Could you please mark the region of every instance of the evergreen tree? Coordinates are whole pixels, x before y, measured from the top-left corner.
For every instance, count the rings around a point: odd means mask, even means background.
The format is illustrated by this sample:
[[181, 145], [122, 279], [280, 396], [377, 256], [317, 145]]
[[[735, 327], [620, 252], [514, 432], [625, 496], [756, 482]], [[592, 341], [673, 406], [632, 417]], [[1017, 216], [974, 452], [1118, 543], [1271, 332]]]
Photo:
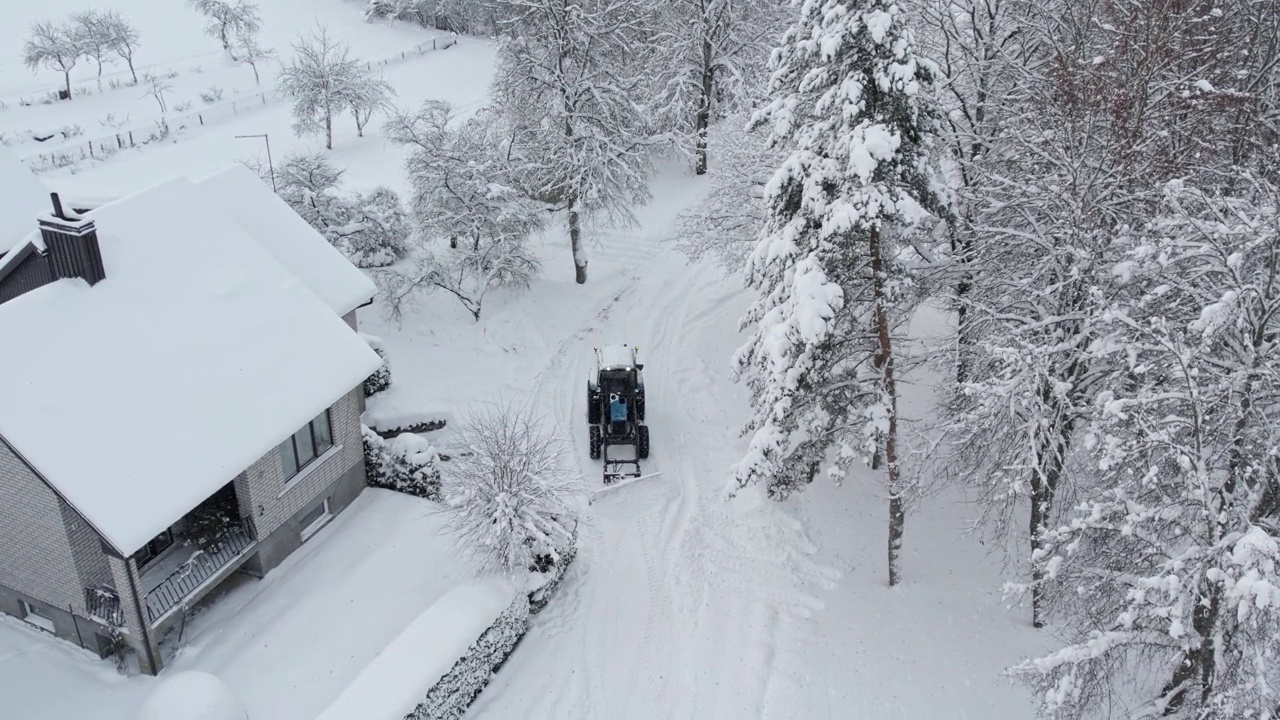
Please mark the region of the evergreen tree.
[[772, 60], [771, 101], [753, 120], [771, 126], [773, 143], [789, 143], [792, 150], [767, 186], [768, 213], [762, 237], [747, 264], [748, 283], [764, 292], [743, 321], [756, 329], [735, 359], [738, 373], [748, 378], [756, 409], [747, 429], [753, 432], [747, 456], [734, 467], [737, 485], [766, 481], [771, 495], [781, 498], [811, 481], [830, 451], [837, 450], [837, 463], [829, 473], [838, 479], [849, 461], [883, 454], [890, 505], [889, 584], [898, 583], [898, 555], [905, 521], [904, 488], [898, 460], [894, 331], [911, 278], [897, 247], [913, 224], [943, 209], [929, 173], [929, 148], [936, 125], [928, 96], [935, 76], [931, 65], [916, 56], [902, 10], [890, 0], [807, 0]]

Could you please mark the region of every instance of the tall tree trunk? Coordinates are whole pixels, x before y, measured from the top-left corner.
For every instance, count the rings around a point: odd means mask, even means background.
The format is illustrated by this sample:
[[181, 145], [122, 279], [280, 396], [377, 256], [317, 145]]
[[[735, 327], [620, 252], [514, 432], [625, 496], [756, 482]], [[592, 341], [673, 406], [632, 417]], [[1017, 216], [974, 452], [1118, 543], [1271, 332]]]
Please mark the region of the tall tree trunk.
[[326, 108], [325, 115], [326, 147], [329, 151], [333, 149], [332, 111]]
[[[1056, 433], [1044, 434], [1037, 449], [1040, 459], [1037, 468], [1033, 468], [1031, 478], [1029, 530], [1032, 558], [1043, 546], [1043, 533], [1047, 530], [1056, 496], [1057, 487], [1061, 479], [1066, 457], [1074, 430], [1074, 420], [1067, 415], [1071, 409], [1058, 400], [1050, 383], [1046, 380], [1041, 387], [1041, 407], [1051, 408], [1059, 419]], [[1032, 560], [1032, 619], [1034, 628], [1044, 628], [1045, 578], [1043, 564]], [[1068, 367], [1064, 380], [1075, 381], [1083, 374], [1083, 363], [1075, 362]]]
[[132, 58], [131, 56], [126, 58], [126, 61], [131, 73], [132, 81], [133, 85], [137, 85], [138, 81]]
[[97, 62], [97, 78], [96, 82], [98, 91], [101, 92], [102, 88], [102, 84], [101, 84], [103, 68], [102, 63], [99, 59]]
[[951, 243], [953, 256], [959, 259], [960, 275], [955, 288], [957, 308], [957, 347], [956, 380], [957, 386], [962, 386], [969, 377], [969, 366], [973, 341], [971, 324], [967, 309], [968, 296], [972, 289], [972, 274], [969, 269], [972, 256], [972, 240], [968, 238], [961, 238], [953, 226], [951, 230]]
[[70, 80], [69, 75], [69, 70], [64, 70], [64, 79], [66, 92], [68, 101], [72, 100], [72, 93]]
[[568, 221], [572, 253], [575, 267], [575, 280], [577, 284], [585, 284], [587, 280], [587, 267], [588, 261], [581, 242], [580, 221], [576, 200], [570, 202], [568, 209]]
[[712, 64], [712, 49], [711, 38], [707, 36], [705, 29], [702, 44], [702, 68], [699, 100], [695, 120], [695, 175], [704, 175], [708, 168], [707, 150], [713, 88], [714, 82], [714, 68]]
[[905, 527], [905, 510], [896, 445], [897, 418], [896, 413], [896, 382], [890, 323], [887, 305], [886, 281], [879, 229], [872, 229], [870, 233], [870, 247], [875, 319], [878, 348], [875, 363], [882, 373], [882, 388], [887, 408], [887, 427], [883, 446], [889, 499], [888, 584], [893, 587], [900, 582], [899, 559]]

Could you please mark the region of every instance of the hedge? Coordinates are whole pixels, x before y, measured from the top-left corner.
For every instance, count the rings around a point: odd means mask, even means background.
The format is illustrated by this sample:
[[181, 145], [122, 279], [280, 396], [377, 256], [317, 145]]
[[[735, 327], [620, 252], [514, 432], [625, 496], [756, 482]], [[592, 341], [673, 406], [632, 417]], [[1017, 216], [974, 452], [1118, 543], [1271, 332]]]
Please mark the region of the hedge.
[[425, 700], [406, 716], [404, 720], [456, 720], [463, 717], [470, 706], [490, 681], [494, 672], [505, 662], [527, 631], [530, 608], [528, 598], [521, 592], [515, 600], [470, 647], [467, 652], [428, 692]]
[[402, 449], [403, 444], [385, 440], [369, 427], [361, 425], [365, 463], [366, 478], [369, 486], [389, 489], [438, 502], [442, 501], [440, 472], [436, 465], [437, 456], [433, 451], [421, 452], [407, 452]]

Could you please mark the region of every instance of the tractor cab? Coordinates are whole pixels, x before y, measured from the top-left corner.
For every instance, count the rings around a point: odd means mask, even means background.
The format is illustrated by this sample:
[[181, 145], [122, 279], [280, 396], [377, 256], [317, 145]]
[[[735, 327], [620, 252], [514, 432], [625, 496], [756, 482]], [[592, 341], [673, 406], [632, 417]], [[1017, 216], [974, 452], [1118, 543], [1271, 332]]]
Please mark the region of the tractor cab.
[[[604, 459], [604, 477], [606, 484], [620, 478], [640, 476], [639, 461], [648, 457], [649, 445], [648, 427], [644, 425], [645, 407], [643, 364], [637, 362], [635, 348], [628, 345], [613, 345], [596, 349], [596, 365], [594, 377], [588, 379], [588, 414], [590, 453], [592, 459]], [[634, 458], [623, 458], [616, 452], [610, 458], [609, 447], [631, 445], [635, 449]]]

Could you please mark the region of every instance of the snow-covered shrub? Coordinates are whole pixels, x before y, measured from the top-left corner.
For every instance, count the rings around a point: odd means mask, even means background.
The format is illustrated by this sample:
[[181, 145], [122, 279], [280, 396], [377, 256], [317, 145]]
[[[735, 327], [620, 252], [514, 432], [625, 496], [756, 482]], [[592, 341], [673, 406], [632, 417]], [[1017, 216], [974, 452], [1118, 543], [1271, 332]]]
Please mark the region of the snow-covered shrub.
[[404, 255], [409, 231], [404, 210], [398, 195], [387, 187], [379, 187], [368, 193], [346, 195], [339, 188], [343, 173], [319, 153], [290, 154], [280, 165], [277, 175], [277, 192], [294, 210], [359, 267], [379, 267], [389, 265]]
[[465, 419], [458, 438], [459, 454], [447, 466], [445, 511], [446, 523], [455, 534], [459, 546], [476, 558], [482, 566], [518, 575], [538, 566], [540, 556], [549, 556], [554, 563], [573, 547], [577, 497], [581, 490], [578, 480], [566, 467], [564, 442], [543, 428], [539, 418], [527, 407], [508, 404], [475, 409]]
[[538, 613], [548, 604], [555, 590], [562, 581], [577, 552], [575, 531], [575, 536], [568, 548], [562, 552], [558, 558], [553, 559], [548, 555], [540, 556], [535, 559], [535, 565], [531, 574], [528, 594], [531, 613]]
[[389, 358], [379, 338], [362, 333], [361, 335], [382, 360], [382, 364], [364, 382], [364, 394], [366, 398], [389, 388], [392, 382]]
[[208, 88], [208, 89], [199, 93], [200, 99], [207, 104], [212, 104], [221, 101], [223, 97], [223, 90], [219, 87], [215, 85]]
[[440, 472], [437, 465], [438, 456], [428, 443], [415, 435], [405, 433], [389, 441], [384, 439], [369, 427], [362, 425], [363, 446], [366, 468], [366, 479], [370, 486], [390, 489], [434, 501], [441, 501]]
[[428, 692], [425, 700], [406, 716], [406, 720], [455, 720], [464, 716], [467, 709], [489, 682], [494, 671], [502, 665], [527, 631], [530, 608], [528, 598], [521, 594], [470, 647], [467, 653]]
[[360, 193], [350, 197], [341, 197], [338, 201], [341, 217], [347, 221], [339, 226], [330, 226], [324, 231], [332, 243], [346, 254], [357, 267], [368, 268], [389, 266], [404, 255], [409, 231], [405, 212], [398, 195], [389, 188], [379, 187], [368, 193]]
[[226, 683], [212, 674], [196, 671], [187, 671], [163, 677], [144, 703], [141, 714], [142, 720], [247, 720], [249, 716], [242, 703]]

